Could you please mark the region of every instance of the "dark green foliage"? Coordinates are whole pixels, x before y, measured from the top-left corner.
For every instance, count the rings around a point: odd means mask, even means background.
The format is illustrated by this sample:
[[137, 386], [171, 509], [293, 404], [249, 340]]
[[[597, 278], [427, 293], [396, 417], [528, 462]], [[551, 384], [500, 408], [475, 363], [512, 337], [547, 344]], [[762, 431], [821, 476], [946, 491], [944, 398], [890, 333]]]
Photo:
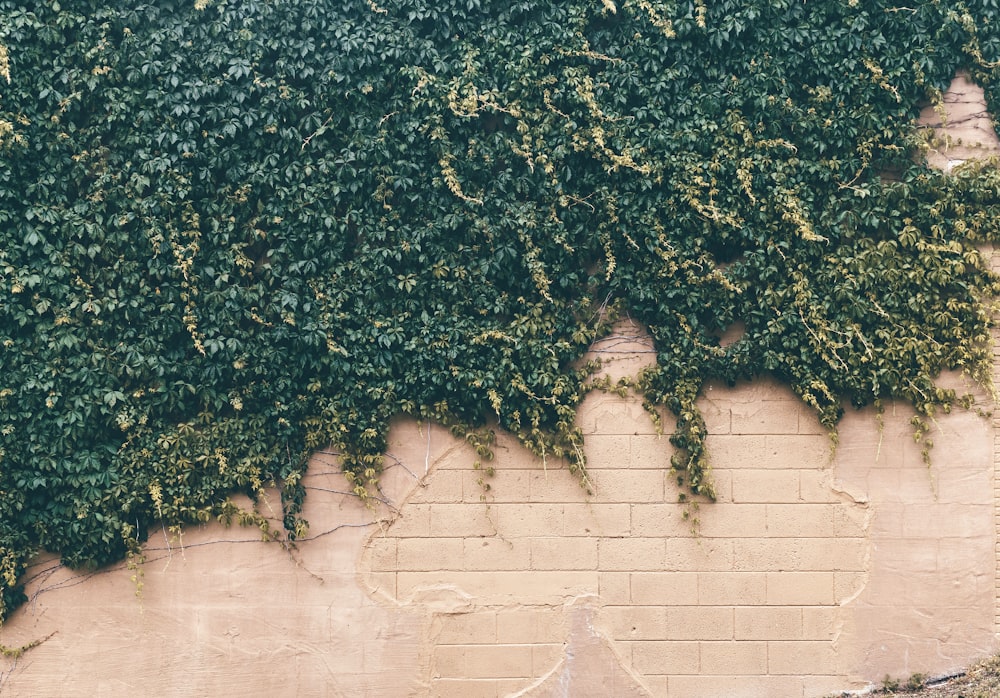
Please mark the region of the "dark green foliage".
[[[26, 561], [39, 548], [59, 551], [70, 565], [101, 565], [134, 550], [154, 519], [172, 525], [232, 514], [227, 495], [280, 485], [290, 534], [302, 530], [300, 479], [310, 450], [332, 443], [361, 494], [377, 480], [388, 422], [399, 413], [446, 423], [488, 455], [488, 437], [477, 433], [492, 417], [542, 457], [564, 458], [585, 478], [575, 413], [590, 373], [576, 362], [617, 313], [626, 311], [651, 328], [658, 364], [638, 380], [649, 407], [665, 406], [677, 416], [675, 468], [695, 493], [710, 495], [703, 421], [694, 402], [704, 382], [772, 374], [785, 381], [833, 428], [846, 401], [857, 406], [902, 397], [926, 414], [957, 399], [933, 383], [940, 370], [958, 368], [988, 379], [989, 306], [997, 284], [974, 245], [999, 238], [1000, 177], [991, 166], [945, 176], [921, 166], [914, 116], [963, 67], [993, 94], [1000, 51], [997, 3], [729, 0], [720, 2], [416, 0], [178, 0], [149, 3], [72, 0], [28, 3], [0, 0], [0, 554], [7, 611]], [[741, 339], [723, 348], [718, 336], [736, 322], [746, 327]]]

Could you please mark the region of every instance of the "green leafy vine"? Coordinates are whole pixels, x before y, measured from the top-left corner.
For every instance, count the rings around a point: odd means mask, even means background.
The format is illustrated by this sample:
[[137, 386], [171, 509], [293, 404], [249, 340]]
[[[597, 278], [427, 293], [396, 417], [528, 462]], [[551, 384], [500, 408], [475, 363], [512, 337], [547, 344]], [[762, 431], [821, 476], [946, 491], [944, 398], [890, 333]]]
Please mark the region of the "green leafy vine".
[[[666, 407], [675, 417], [673, 469], [694, 493], [712, 497], [705, 424], [696, 402], [705, 381], [776, 376], [814, 409], [832, 430], [845, 407], [905, 399], [925, 418], [960, 401], [934, 381], [942, 370], [958, 370], [989, 384], [991, 317], [998, 284], [978, 246], [1000, 239], [1000, 174], [992, 163], [964, 166], [947, 175], [925, 167], [915, 120], [922, 102], [937, 100], [957, 70], [967, 70], [995, 105], [1000, 57], [1000, 16], [994, 2], [790, 0], [494, 2], [490, 0], [169, 0], [153, 3], [101, 0], [0, 1], [0, 618], [24, 599], [19, 580], [32, 554], [58, 550], [67, 564], [94, 567], [135, 554], [151, 526], [236, 518], [229, 495], [281, 488], [287, 537], [304, 535], [302, 476], [312, 450], [335, 449], [359, 495], [377, 485], [389, 421], [398, 414], [444, 423], [488, 460], [490, 428], [508, 429], [542, 459], [562, 459], [586, 482], [576, 407], [595, 381], [582, 356], [624, 311], [651, 329], [658, 360], [634, 383], [651, 411]], [[735, 326], [743, 329], [734, 342], [719, 342]]]

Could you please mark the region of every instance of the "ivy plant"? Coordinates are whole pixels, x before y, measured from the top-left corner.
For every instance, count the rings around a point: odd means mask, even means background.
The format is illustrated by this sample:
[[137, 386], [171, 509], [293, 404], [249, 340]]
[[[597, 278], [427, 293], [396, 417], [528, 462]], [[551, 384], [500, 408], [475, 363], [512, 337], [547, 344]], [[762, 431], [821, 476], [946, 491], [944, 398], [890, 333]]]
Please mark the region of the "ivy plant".
[[657, 363], [634, 382], [652, 413], [666, 409], [675, 416], [673, 469], [690, 491], [711, 497], [705, 424], [695, 404], [704, 383], [772, 376], [788, 384], [832, 430], [844, 408], [902, 398], [924, 416], [962, 401], [935, 381], [941, 371], [956, 369], [989, 383], [991, 305], [999, 286], [979, 248], [1000, 238], [1000, 175], [990, 163], [943, 174], [923, 164], [928, 141], [914, 125], [921, 105], [935, 102], [958, 70], [967, 70], [995, 102], [1000, 54], [1000, 11], [995, 0], [915, 0], [903, 6], [884, 0], [433, 0], [0, 0], [0, 619], [23, 599], [19, 581], [29, 558], [42, 549], [60, 552], [67, 565], [96, 567], [138, 550], [152, 522], [176, 525], [235, 515], [230, 495], [281, 487], [288, 537], [303, 535], [301, 477], [311, 451], [332, 445], [361, 496], [377, 485], [389, 421], [400, 414], [446, 424], [488, 457], [490, 425], [511, 431], [540, 458], [562, 459], [586, 479], [575, 409], [594, 382], [583, 354], [622, 312], [647, 325], [656, 343]]

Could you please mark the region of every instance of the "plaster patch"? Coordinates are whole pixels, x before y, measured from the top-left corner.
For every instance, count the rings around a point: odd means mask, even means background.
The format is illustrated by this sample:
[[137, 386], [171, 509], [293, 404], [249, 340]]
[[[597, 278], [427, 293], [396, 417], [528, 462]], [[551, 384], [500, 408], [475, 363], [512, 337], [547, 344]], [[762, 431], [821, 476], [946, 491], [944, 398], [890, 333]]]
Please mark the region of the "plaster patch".
[[596, 596], [582, 596], [567, 602], [566, 611], [570, 617], [570, 631], [564, 646], [563, 655], [555, 667], [530, 687], [512, 694], [509, 698], [603, 698], [607, 696], [643, 698], [651, 698], [652, 694], [644, 687], [640, 678], [630, 670], [613, 648], [612, 641], [595, 628], [594, 621], [600, 607]]

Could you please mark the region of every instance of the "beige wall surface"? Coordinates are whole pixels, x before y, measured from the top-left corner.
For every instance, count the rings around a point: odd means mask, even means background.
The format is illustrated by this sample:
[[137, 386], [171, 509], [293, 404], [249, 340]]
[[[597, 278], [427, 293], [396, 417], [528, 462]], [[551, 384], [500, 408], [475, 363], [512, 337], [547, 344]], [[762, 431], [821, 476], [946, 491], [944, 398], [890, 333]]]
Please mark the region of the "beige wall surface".
[[[763, 380], [736, 386], [708, 385], [700, 404], [707, 419], [717, 503], [679, 503], [680, 488], [669, 473], [670, 442], [657, 433], [637, 397], [593, 392], [579, 409], [594, 493], [589, 497], [561, 462], [542, 463], [505, 434], [498, 434], [492, 479], [474, 467], [474, 452], [438, 426], [400, 420], [392, 428], [380, 501], [370, 510], [352, 496], [332, 454], [316, 453], [307, 477], [310, 536], [293, 547], [261, 542], [259, 531], [210, 525], [175, 536], [165, 531], [150, 536], [146, 561], [138, 571], [122, 565], [87, 575], [66, 569], [50, 556], [39, 559], [27, 575], [30, 600], [0, 630], [0, 644], [11, 648], [44, 639], [21, 657], [0, 657], [0, 696], [457, 696], [549, 696], [812, 697], [918, 672], [933, 675], [953, 671], [997, 649], [997, 422], [969, 411], [943, 415], [932, 424], [932, 462], [925, 466], [904, 406], [888, 405], [881, 428], [873, 411], [850, 412], [841, 423], [837, 448], [810, 412], [783, 386]], [[652, 344], [642, 328], [627, 322], [593, 348], [612, 376], [631, 375], [652, 360]], [[265, 501], [258, 509], [280, 521]]]

